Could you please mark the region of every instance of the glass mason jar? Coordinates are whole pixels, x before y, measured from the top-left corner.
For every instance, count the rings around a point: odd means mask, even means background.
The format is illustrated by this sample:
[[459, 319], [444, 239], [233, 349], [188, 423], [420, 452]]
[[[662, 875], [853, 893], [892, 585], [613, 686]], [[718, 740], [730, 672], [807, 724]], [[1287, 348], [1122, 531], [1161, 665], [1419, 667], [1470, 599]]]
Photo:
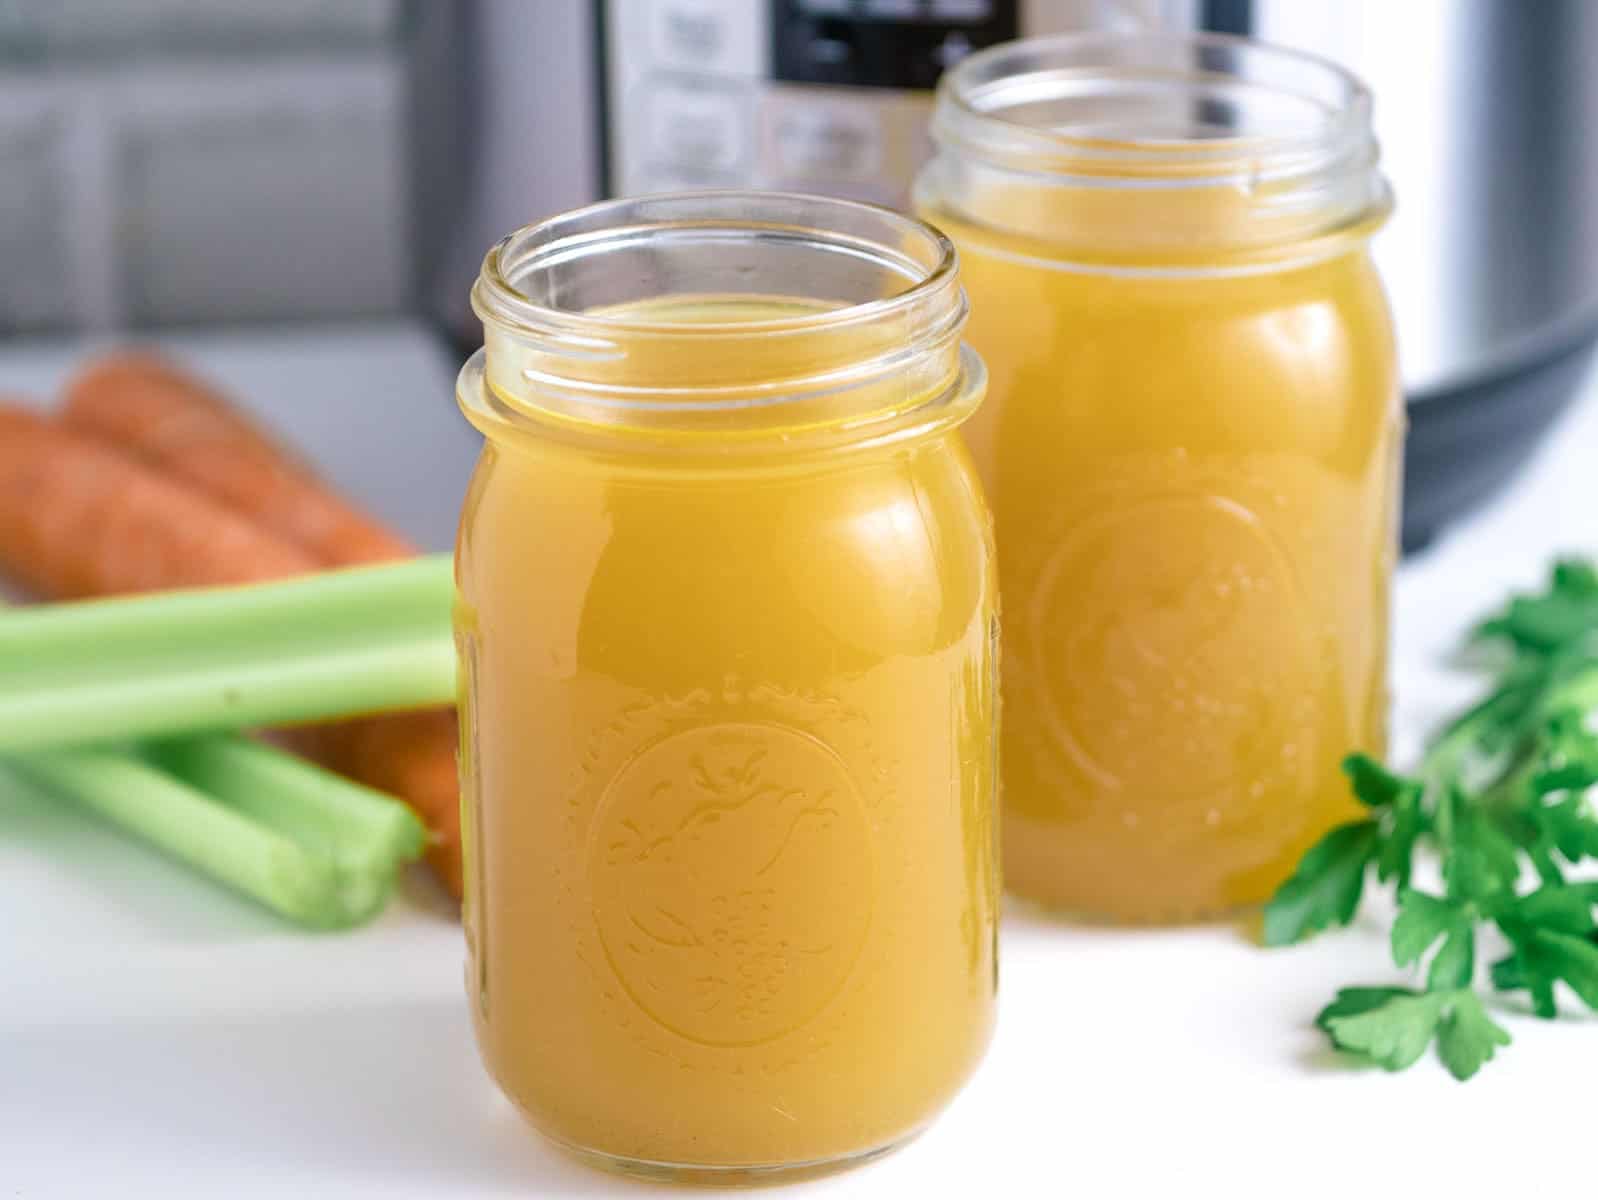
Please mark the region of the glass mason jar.
[[1222, 36], [1090, 34], [1012, 43], [974, 55], [943, 78], [933, 119], [937, 153], [917, 185], [918, 209], [957, 243], [973, 314], [967, 337], [991, 371], [990, 399], [966, 431], [996, 516], [1005, 615], [1003, 768], [1005, 881], [1017, 894], [1065, 910], [1133, 921], [1183, 920], [1263, 900], [1313, 841], [1354, 810], [1338, 763], [1351, 750], [1382, 751], [1390, 578], [1394, 567], [1402, 411], [1390, 316], [1367, 246], [1391, 208], [1372, 135], [1368, 92], [1342, 69], [1306, 55]]
[[520, 230], [491, 250], [473, 294], [486, 342], [460, 374], [458, 402], [488, 440], [464, 507], [457, 555], [469, 992], [483, 1057], [502, 1089], [544, 1134], [612, 1167], [681, 1177], [811, 1170], [883, 1152], [914, 1134], [952, 1097], [983, 1054], [994, 1015], [997, 879], [994, 793], [996, 577], [989, 516], [958, 430], [984, 395], [984, 369], [960, 340], [967, 313], [951, 244], [921, 222], [867, 205], [799, 196], [724, 192], [608, 202]]

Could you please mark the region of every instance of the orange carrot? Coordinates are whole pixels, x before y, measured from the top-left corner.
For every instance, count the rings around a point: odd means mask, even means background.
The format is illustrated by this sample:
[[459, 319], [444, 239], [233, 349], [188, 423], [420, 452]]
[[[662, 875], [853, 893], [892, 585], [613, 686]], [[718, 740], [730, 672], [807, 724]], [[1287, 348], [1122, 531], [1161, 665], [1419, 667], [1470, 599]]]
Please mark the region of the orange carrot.
[[[161, 468], [230, 507], [265, 530], [302, 546], [322, 566], [349, 566], [414, 554], [412, 547], [340, 496], [203, 382], [149, 353], [121, 352], [89, 365], [67, 388], [63, 420]], [[284, 731], [281, 742], [330, 768], [406, 800], [432, 832], [428, 861], [453, 895], [461, 895], [460, 820], [456, 766], [457, 732], [453, 710], [445, 709]]]
[[280, 536], [305, 548], [317, 561], [329, 565], [350, 566], [405, 557], [416, 549], [344, 501], [204, 382], [151, 354], [131, 351], [108, 355], [91, 364], [68, 385], [61, 414], [67, 426], [119, 445], [163, 467], [170, 474], [213, 496]]
[[25, 408], [0, 405], [0, 570], [31, 590], [57, 598], [77, 598], [210, 584], [254, 582], [315, 571], [321, 565], [310, 555], [208, 497], [167, 478], [158, 471], [94, 439], [67, 430]]

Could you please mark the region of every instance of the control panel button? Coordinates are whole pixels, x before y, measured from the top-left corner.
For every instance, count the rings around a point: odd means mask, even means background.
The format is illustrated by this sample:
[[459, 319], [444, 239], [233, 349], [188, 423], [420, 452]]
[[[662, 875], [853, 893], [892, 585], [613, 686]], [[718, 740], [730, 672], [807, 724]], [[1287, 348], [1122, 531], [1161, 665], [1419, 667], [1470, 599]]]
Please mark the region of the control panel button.
[[729, 172], [743, 167], [749, 156], [749, 114], [753, 104], [746, 88], [734, 85], [656, 75], [645, 81], [635, 99], [643, 108], [647, 152], [655, 165], [676, 171]]
[[648, 8], [651, 65], [686, 71], [745, 76], [763, 75], [767, 60], [763, 5], [745, 0], [655, 0]]
[[833, 182], [874, 178], [882, 168], [883, 130], [876, 114], [869, 106], [796, 96], [772, 99], [767, 106], [763, 123], [772, 164], [780, 178], [814, 180]]

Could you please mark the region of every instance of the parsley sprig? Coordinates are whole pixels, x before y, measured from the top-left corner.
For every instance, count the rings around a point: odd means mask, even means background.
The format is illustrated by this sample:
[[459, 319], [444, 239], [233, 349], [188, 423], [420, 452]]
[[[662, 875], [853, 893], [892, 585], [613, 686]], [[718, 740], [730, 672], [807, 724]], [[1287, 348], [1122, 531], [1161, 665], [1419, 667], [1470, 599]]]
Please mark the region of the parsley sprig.
[[[1337, 1047], [1389, 1070], [1407, 1069], [1434, 1044], [1446, 1068], [1459, 1080], [1473, 1076], [1511, 1038], [1488, 1014], [1476, 986], [1478, 954], [1491, 940], [1507, 951], [1485, 972], [1495, 990], [1528, 993], [1533, 1013], [1548, 1020], [1557, 1016], [1556, 985], [1563, 983], [1585, 1006], [1598, 1012], [1598, 883], [1573, 879], [1570, 868], [1598, 856], [1598, 824], [1587, 795], [1598, 782], [1598, 739], [1587, 720], [1598, 707], [1598, 571], [1587, 561], [1558, 562], [1545, 591], [1513, 597], [1505, 609], [1479, 626], [1473, 640], [1500, 653], [1488, 697], [1443, 728], [1413, 774], [1397, 774], [1365, 755], [1352, 755], [1343, 763], [1353, 791], [1370, 815], [1336, 827], [1310, 849], [1264, 910], [1265, 943], [1283, 946], [1353, 919], [1371, 876], [1395, 889], [1399, 908], [1389, 938], [1395, 964], [1422, 970], [1425, 988], [1355, 987], [1342, 989], [1315, 1021]], [[1437, 854], [1442, 889], [1435, 894], [1413, 884], [1414, 863], [1422, 847]]]

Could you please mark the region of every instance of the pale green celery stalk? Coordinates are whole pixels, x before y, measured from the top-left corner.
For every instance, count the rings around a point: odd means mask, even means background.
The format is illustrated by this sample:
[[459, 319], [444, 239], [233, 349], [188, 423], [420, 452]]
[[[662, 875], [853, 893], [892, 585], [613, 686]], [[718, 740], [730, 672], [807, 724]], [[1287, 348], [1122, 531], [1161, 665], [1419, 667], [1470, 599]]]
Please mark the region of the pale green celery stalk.
[[46, 790], [72, 800], [215, 879], [254, 898], [291, 920], [315, 928], [345, 928], [370, 918], [383, 908], [400, 864], [420, 856], [426, 833], [417, 818], [399, 801], [272, 748], [231, 734], [208, 734], [122, 752], [109, 749], [55, 750], [10, 759], [7, 766]]
[[426, 831], [412, 812], [398, 800], [270, 747], [229, 735], [202, 735], [144, 746], [143, 753], [150, 762], [260, 825], [296, 840], [307, 852], [332, 862], [344, 923], [375, 913], [387, 897], [398, 863], [418, 858], [426, 841]]
[[455, 660], [450, 627], [453, 588], [450, 557], [438, 554], [396, 564], [337, 571], [282, 582], [30, 607], [0, 612], [0, 752], [33, 752], [52, 747], [250, 726], [284, 724], [449, 703], [455, 697]]
[[328, 857], [309, 853], [293, 837], [257, 823], [152, 765], [110, 750], [66, 750], [11, 760], [7, 765], [23, 777], [52, 792], [68, 797], [131, 833], [295, 921], [318, 928], [350, 923], [360, 917], [347, 918], [334, 865]]

